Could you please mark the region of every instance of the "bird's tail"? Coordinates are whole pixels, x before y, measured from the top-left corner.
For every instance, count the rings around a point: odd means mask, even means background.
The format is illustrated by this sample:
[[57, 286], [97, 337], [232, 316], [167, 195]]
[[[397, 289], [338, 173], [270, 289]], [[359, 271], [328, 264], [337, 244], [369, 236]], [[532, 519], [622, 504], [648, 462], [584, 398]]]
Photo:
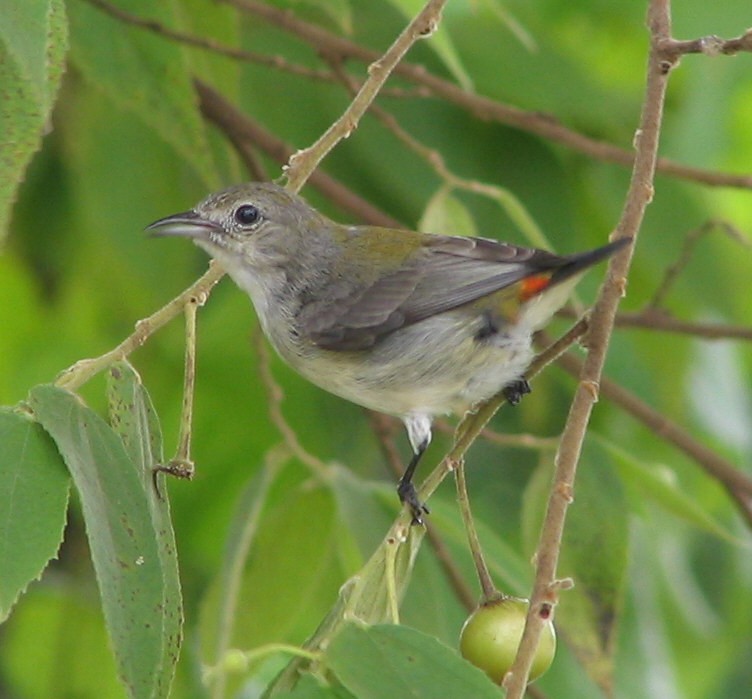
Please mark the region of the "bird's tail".
[[593, 265], [609, 257], [630, 242], [631, 238], [620, 238], [604, 246], [585, 252], [571, 255], [566, 257], [566, 262], [554, 271], [550, 279], [548, 286], [552, 286], [561, 282], [583, 271]]

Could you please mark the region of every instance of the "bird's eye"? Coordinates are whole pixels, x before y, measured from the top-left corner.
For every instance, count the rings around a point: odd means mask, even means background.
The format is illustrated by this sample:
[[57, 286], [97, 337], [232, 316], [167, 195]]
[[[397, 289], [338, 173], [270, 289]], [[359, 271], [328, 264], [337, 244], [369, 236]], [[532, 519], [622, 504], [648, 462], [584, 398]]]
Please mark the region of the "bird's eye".
[[254, 224], [260, 219], [260, 212], [256, 206], [249, 204], [244, 204], [237, 208], [234, 215], [236, 221], [242, 225], [247, 226]]

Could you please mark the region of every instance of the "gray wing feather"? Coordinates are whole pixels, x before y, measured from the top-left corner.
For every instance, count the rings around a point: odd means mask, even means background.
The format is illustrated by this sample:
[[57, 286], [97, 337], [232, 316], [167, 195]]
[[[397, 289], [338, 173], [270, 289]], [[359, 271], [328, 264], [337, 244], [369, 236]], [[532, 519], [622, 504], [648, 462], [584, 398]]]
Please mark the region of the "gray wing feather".
[[359, 285], [342, 279], [329, 283], [316, 294], [317, 298], [338, 299], [335, 303], [316, 302], [305, 304], [298, 315], [298, 326], [303, 336], [322, 348], [333, 350], [361, 350], [370, 347], [381, 337], [398, 328], [458, 307], [504, 288], [540, 270], [556, 268], [565, 263], [567, 259], [542, 251], [513, 246], [486, 239], [431, 236], [421, 254], [416, 255], [409, 265], [393, 273], [380, 278], [370, 286]]

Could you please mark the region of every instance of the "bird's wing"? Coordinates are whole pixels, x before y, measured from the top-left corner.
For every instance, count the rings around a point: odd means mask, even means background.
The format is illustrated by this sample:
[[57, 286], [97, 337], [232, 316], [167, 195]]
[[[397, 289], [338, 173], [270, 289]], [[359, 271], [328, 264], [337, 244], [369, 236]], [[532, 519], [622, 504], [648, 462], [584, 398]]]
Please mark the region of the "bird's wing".
[[502, 289], [530, 276], [562, 267], [569, 260], [547, 252], [505, 244], [486, 239], [443, 236], [430, 236], [408, 262], [397, 270], [380, 277], [370, 284], [344, 279], [331, 281], [314, 296], [328, 300], [305, 303], [298, 316], [298, 328], [302, 335], [320, 347], [331, 350], [360, 350], [368, 348], [385, 335], [399, 328], [455, 308]]

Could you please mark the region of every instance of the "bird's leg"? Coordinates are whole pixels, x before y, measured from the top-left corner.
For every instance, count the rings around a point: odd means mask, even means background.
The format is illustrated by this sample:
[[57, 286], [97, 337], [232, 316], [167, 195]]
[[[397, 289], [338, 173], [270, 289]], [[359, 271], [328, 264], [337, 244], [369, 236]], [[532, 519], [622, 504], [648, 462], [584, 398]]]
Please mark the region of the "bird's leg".
[[519, 403], [523, 395], [530, 393], [531, 389], [530, 385], [526, 379], [521, 378], [513, 381], [506, 385], [502, 390], [502, 392], [507, 401], [510, 405], [515, 406]]
[[419, 461], [428, 445], [428, 439], [418, 446], [398, 484], [397, 491], [401, 502], [405, 503], [409, 507], [412, 514], [412, 524], [424, 524], [423, 515], [429, 513], [428, 508], [419, 500], [416, 490], [412, 481], [413, 476]]

